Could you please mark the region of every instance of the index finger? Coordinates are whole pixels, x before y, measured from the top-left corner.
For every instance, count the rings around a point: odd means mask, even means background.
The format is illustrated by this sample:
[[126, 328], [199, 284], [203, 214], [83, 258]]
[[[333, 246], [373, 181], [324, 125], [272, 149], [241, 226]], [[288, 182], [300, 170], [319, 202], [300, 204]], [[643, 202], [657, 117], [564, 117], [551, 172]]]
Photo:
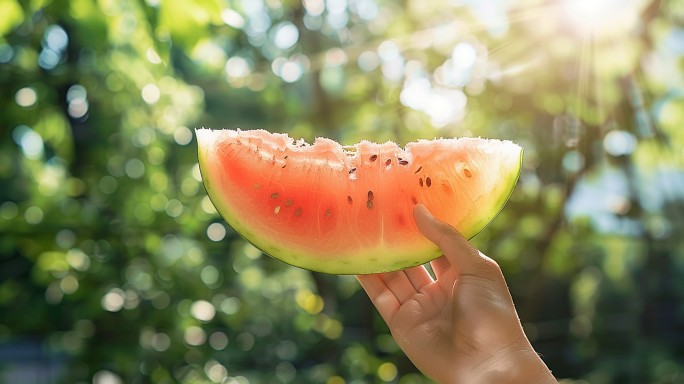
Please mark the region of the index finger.
[[379, 274], [370, 274], [368, 275], [356, 275], [357, 279], [368, 295], [380, 314], [387, 324], [389, 324], [391, 319], [398, 311], [401, 305], [394, 293], [390, 290]]

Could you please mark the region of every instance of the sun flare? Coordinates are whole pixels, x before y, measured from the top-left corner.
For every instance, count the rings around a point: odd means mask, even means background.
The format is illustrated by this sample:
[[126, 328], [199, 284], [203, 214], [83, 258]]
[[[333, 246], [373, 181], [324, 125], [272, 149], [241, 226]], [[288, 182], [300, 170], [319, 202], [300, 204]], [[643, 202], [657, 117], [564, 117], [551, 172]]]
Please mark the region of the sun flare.
[[591, 33], [599, 37], [614, 36], [628, 31], [635, 27], [639, 18], [639, 14], [647, 1], [641, 0], [563, 0], [562, 6], [560, 10], [566, 20], [575, 31], [580, 34]]

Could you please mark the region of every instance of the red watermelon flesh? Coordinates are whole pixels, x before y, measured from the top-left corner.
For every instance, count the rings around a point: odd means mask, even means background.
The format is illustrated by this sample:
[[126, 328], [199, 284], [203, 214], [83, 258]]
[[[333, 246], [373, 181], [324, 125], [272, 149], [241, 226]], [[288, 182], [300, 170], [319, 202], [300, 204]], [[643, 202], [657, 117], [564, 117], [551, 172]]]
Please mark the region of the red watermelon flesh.
[[404, 149], [391, 142], [380, 144], [363, 141], [351, 147], [344, 147], [331, 139], [317, 138], [313, 145], [291, 139], [285, 134], [274, 134], [263, 130], [247, 131], [198, 129], [197, 133], [200, 167], [207, 192], [221, 216], [242, 236], [266, 253], [289, 264], [312, 270], [335, 274], [355, 274], [376, 273], [401, 269], [425, 263], [439, 256], [440, 250], [420, 234], [413, 219], [412, 210], [417, 203], [424, 204], [436, 217], [453, 225], [467, 238], [471, 238], [484, 228], [502, 208], [510, 195], [520, 175], [522, 148], [512, 142], [474, 138], [423, 140], [407, 144]]

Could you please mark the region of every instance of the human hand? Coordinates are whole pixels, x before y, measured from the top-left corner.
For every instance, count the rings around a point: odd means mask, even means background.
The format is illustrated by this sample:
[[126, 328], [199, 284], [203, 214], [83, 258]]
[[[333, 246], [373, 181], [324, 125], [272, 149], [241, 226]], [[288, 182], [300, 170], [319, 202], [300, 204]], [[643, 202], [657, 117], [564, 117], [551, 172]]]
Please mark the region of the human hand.
[[434, 281], [423, 265], [406, 270], [372, 275], [358, 275], [357, 278], [388, 325], [394, 339], [419, 370], [440, 384], [519, 383], [531, 384], [542, 383], [558, 383], [533, 349], [523, 331], [502, 273], [497, 263], [481, 253], [454, 228], [434, 218], [423, 205], [417, 205], [414, 209], [414, 218], [419, 229], [425, 237], [440, 247], [445, 256], [430, 262], [438, 280]]

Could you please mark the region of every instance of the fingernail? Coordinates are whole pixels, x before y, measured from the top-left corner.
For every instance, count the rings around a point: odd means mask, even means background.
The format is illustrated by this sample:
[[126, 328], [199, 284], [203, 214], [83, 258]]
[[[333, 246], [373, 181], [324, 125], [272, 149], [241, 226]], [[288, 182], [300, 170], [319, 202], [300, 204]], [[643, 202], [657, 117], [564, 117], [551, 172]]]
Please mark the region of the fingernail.
[[423, 204], [419, 204], [419, 208], [422, 212], [424, 214], [428, 217], [431, 218], [433, 218], [433, 216], [430, 212]]

